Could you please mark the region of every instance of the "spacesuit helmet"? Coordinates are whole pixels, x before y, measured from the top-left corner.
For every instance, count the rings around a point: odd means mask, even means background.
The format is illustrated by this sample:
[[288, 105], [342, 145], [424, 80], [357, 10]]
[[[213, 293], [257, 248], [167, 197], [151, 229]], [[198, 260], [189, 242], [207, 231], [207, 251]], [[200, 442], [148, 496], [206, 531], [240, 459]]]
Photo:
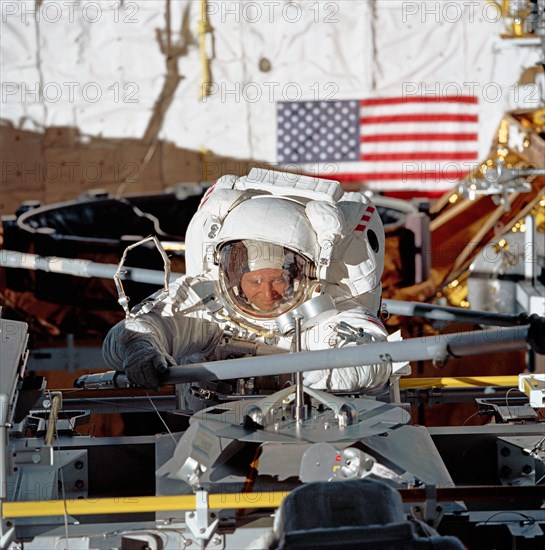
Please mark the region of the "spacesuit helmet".
[[294, 251], [274, 243], [245, 239], [226, 243], [219, 249], [219, 283], [222, 296], [238, 314], [255, 319], [274, 318], [298, 306], [307, 299], [315, 281], [315, 268], [309, 259]]
[[317, 284], [316, 275], [316, 266], [319, 250], [316, 235], [305, 213], [304, 206], [288, 199], [270, 196], [260, 196], [245, 200], [230, 211], [223, 222], [216, 245], [218, 270], [219, 296], [235, 313], [251, 320], [274, 318], [297, 307], [310, 297]]

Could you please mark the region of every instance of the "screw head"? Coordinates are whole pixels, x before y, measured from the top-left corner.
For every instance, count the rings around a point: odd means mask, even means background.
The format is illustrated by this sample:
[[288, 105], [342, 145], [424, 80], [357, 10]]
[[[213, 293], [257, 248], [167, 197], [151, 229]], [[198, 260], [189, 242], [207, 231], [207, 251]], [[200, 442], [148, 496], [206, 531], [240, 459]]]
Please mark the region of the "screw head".
[[510, 455], [511, 454], [511, 450], [507, 447], [502, 447], [500, 452], [501, 456], [506, 457]]

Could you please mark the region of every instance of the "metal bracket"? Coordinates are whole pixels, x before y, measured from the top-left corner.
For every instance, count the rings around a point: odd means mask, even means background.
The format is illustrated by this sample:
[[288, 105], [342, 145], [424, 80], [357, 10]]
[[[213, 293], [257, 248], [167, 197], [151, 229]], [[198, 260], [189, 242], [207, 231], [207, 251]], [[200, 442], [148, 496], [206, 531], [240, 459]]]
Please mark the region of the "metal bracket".
[[14, 467], [25, 465], [53, 466], [53, 447], [49, 445], [44, 445], [42, 446], [36, 446], [28, 448], [18, 449], [12, 453], [12, 459]]
[[518, 377], [519, 380], [518, 385], [519, 390], [529, 396], [530, 406], [534, 408], [540, 408], [544, 406], [545, 402], [545, 374], [537, 374], [533, 373], [531, 374], [520, 374]]
[[[13, 542], [15, 538], [15, 526], [11, 520], [2, 518], [0, 521], [0, 548], [23, 548], [19, 546], [18, 547], [18, 543]], [[11, 542], [14, 545], [9, 546]]]
[[400, 376], [398, 375], [391, 375], [390, 378], [389, 390], [390, 398], [390, 402], [395, 403], [401, 403]]
[[435, 529], [437, 528], [441, 521], [444, 514], [444, 510], [442, 506], [437, 503], [437, 487], [433, 484], [426, 484], [425, 489], [426, 499], [422, 506], [415, 506], [412, 508], [412, 512], [415, 518], [426, 523]]
[[522, 422], [538, 422], [539, 418], [536, 412], [527, 401], [527, 397], [518, 397], [497, 398], [477, 398], [476, 402], [478, 406], [478, 412], [482, 415], [493, 415], [497, 423]]
[[364, 332], [363, 328], [359, 328], [355, 327], [344, 321], [340, 321], [337, 326], [332, 329], [337, 333], [338, 337], [348, 342], [355, 342], [359, 344], [373, 342], [377, 339], [372, 335]]
[[185, 519], [187, 526], [194, 537], [202, 541], [207, 541], [215, 531], [219, 523], [219, 519], [216, 513], [210, 511], [208, 505], [208, 492], [203, 490], [199, 490], [195, 492], [196, 502], [196, 511], [186, 512]]
[[526, 539], [531, 539], [543, 536], [543, 531], [540, 526], [538, 522], [530, 520], [521, 519], [521, 520], [514, 522], [510, 522], [506, 524], [510, 532], [513, 537], [522, 537]]
[[484, 172], [482, 178], [474, 178], [462, 182], [458, 187], [458, 193], [470, 200], [475, 200], [478, 195], [492, 195], [493, 202], [498, 205], [502, 205], [506, 212], [510, 210], [509, 195], [513, 193], [523, 193], [531, 191], [531, 184], [525, 179], [545, 175], [545, 169], [529, 168], [523, 169], [514, 167], [506, 166], [503, 160], [498, 160], [494, 167], [487, 167]]

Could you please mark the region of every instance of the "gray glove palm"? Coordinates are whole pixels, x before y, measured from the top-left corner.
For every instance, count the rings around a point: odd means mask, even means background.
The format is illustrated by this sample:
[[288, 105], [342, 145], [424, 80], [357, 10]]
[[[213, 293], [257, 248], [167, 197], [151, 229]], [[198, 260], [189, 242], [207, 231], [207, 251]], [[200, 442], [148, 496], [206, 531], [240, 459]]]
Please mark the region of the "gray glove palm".
[[127, 376], [129, 382], [146, 388], [159, 389], [160, 381], [165, 378], [170, 366], [177, 365], [172, 357], [159, 349], [155, 344], [143, 338], [132, 341], [125, 349], [125, 355], [123, 364], [123, 368]]

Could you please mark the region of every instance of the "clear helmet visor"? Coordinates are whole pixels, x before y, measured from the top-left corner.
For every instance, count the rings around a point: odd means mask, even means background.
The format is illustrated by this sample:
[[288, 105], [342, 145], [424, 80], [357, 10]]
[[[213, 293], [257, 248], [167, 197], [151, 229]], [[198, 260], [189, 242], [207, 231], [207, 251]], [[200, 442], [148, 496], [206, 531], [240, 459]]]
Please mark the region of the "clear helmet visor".
[[314, 267], [310, 261], [301, 255], [277, 244], [250, 240], [226, 242], [219, 250], [219, 283], [222, 296], [237, 312], [255, 319], [274, 318], [298, 306], [307, 299], [315, 281]]

